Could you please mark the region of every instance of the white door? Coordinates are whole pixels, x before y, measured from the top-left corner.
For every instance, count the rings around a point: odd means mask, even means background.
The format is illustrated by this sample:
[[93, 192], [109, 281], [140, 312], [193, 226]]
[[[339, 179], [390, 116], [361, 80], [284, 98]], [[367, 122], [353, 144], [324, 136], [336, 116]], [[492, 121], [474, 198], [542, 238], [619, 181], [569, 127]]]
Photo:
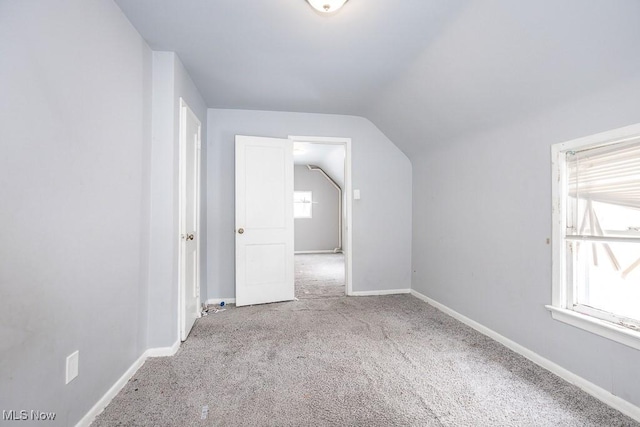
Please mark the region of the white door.
[[181, 287], [180, 285], [181, 337], [182, 342], [186, 339], [196, 319], [200, 316], [199, 303], [199, 253], [200, 239], [199, 228], [200, 150], [201, 124], [195, 115], [181, 98], [180, 131], [180, 235], [180, 244], [181, 248], [180, 271]]
[[240, 306], [290, 300], [294, 300], [294, 272], [293, 169], [293, 146], [291, 140], [237, 135], [235, 140], [236, 144], [236, 305]]

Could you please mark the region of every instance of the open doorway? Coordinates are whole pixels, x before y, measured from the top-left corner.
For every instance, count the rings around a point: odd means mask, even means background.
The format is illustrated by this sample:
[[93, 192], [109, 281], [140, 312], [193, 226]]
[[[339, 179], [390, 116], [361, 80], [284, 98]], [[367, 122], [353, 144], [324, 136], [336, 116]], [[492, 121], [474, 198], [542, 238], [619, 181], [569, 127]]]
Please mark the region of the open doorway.
[[[334, 175], [337, 187], [344, 190], [338, 199], [342, 206], [335, 215], [340, 225], [336, 231], [339, 240], [337, 244], [328, 246], [323, 253], [342, 254], [343, 290], [340, 294], [352, 295], [352, 238], [351, 161], [351, 138], [307, 137], [297, 137], [291, 136], [287, 139], [236, 135], [235, 179], [236, 246], [236, 306], [241, 306], [295, 300], [295, 231], [293, 214], [294, 196], [294, 143], [298, 143], [298, 156], [307, 150], [311, 154], [325, 146], [325, 152], [332, 152], [340, 161], [324, 163], [321, 158], [300, 158], [297, 162], [316, 174], [324, 166], [328, 176]], [[299, 249], [299, 252], [319, 252]], [[302, 295], [311, 295], [303, 290]], [[313, 268], [316, 272], [322, 268]]]
[[339, 297], [349, 293], [347, 267], [348, 253], [347, 221], [348, 147], [347, 139], [327, 138], [290, 137], [294, 142], [294, 205], [295, 297], [301, 299]]

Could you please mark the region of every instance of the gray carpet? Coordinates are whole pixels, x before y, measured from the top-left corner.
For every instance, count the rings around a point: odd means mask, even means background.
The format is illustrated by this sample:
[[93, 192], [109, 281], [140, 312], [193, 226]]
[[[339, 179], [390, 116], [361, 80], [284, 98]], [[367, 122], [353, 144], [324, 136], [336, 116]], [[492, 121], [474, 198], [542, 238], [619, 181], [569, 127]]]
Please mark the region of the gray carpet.
[[340, 297], [345, 295], [345, 263], [343, 254], [295, 254], [295, 295], [297, 299], [336, 297]]
[[[634, 426], [638, 424], [547, 371], [410, 295], [310, 299], [291, 302], [229, 309], [198, 320], [189, 338], [174, 357], [149, 359], [92, 425], [100, 426], [486, 426]], [[208, 417], [201, 419], [203, 405], [208, 405]]]

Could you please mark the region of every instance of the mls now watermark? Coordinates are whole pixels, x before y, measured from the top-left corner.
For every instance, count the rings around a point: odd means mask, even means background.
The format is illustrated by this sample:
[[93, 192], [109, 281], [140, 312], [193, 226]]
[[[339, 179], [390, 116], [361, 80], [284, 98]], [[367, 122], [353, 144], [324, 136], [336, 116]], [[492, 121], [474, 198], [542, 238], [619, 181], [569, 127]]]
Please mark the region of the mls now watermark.
[[55, 412], [44, 412], [36, 410], [2, 410], [2, 419], [5, 421], [51, 421], [55, 420], [56, 414]]

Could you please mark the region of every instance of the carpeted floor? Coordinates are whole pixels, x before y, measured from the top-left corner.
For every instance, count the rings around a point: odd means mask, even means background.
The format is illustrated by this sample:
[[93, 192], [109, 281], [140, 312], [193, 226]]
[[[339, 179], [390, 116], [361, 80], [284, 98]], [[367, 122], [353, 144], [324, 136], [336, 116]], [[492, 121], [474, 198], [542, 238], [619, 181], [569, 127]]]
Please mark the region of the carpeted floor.
[[295, 254], [295, 296], [299, 299], [315, 298], [338, 297], [345, 295], [345, 262], [343, 254]]
[[[410, 295], [325, 298], [229, 309], [198, 320], [190, 336], [174, 357], [149, 359], [92, 425], [101, 426], [477, 426], [638, 426], [635, 422], [524, 358]], [[207, 417], [202, 420], [202, 409], [208, 405]]]

